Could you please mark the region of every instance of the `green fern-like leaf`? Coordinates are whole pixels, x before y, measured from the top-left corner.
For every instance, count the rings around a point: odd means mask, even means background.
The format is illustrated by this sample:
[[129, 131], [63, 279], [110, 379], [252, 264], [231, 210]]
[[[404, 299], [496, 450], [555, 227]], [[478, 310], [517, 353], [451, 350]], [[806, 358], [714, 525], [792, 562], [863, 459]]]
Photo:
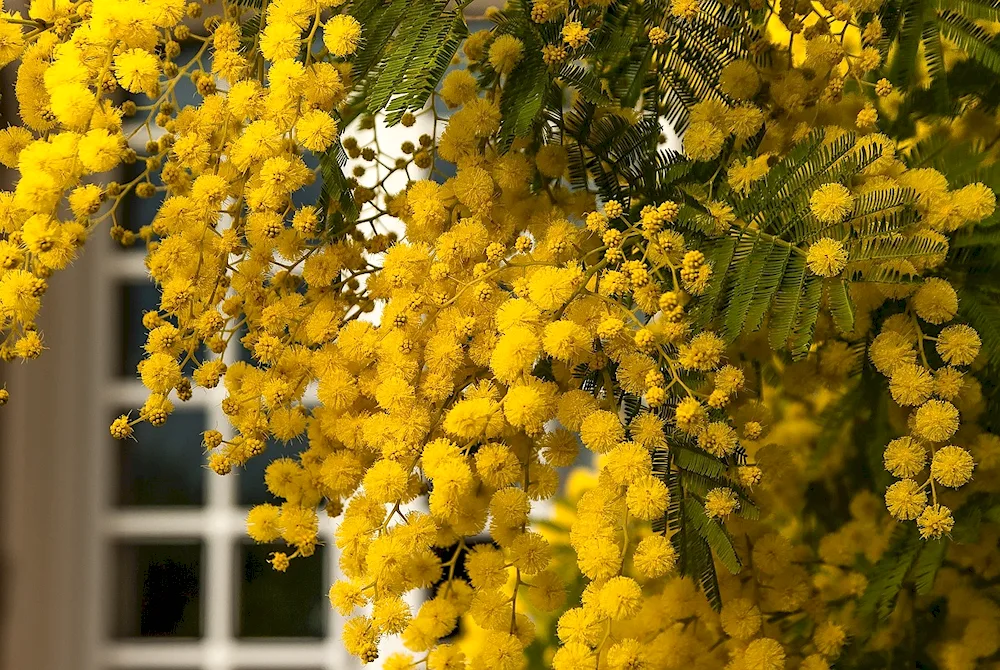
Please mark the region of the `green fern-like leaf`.
[[919, 52], [928, 5], [927, 0], [906, 0], [900, 4], [898, 19], [892, 28], [898, 28], [898, 33], [890, 28], [890, 33], [896, 32], [895, 38], [896, 47], [893, 59], [890, 65], [888, 76], [895, 86], [902, 90], [907, 90], [912, 87], [919, 58]]
[[868, 574], [868, 586], [858, 602], [858, 619], [866, 624], [866, 630], [872, 630], [875, 623], [885, 621], [893, 611], [895, 603], [907, 577], [923, 546], [922, 541], [913, 525], [899, 526], [894, 536], [891, 546]]
[[339, 143], [335, 144], [320, 157], [320, 172], [322, 179], [321, 201], [324, 205], [326, 216], [326, 226], [327, 230], [350, 224], [357, 220], [359, 212], [347, 179], [342, 170], [343, 166], [346, 162], [346, 157]]
[[833, 280], [826, 284], [827, 297], [831, 315], [836, 326], [840, 332], [845, 334], [853, 331], [855, 326], [855, 309], [849, 293], [847, 283], [842, 280]]
[[742, 568], [742, 564], [737, 554], [730, 537], [721, 524], [707, 515], [703, 506], [696, 500], [689, 498], [684, 501], [684, 513], [691, 526], [708, 544], [721, 563], [733, 574], [737, 574]]
[[894, 233], [895, 234], [863, 237], [853, 241], [849, 249], [849, 257], [852, 261], [886, 260], [927, 256], [938, 256], [947, 253], [948, 247], [948, 241], [940, 238], [921, 234], [905, 235]]
[[728, 469], [726, 464], [712, 456], [703, 452], [681, 447], [673, 449], [673, 455], [677, 468], [684, 471], [696, 473], [704, 476], [717, 479], [723, 477]]
[[596, 104], [608, 104], [612, 101], [606, 92], [601, 80], [592, 71], [571, 63], [566, 65], [559, 71], [558, 78], [564, 83], [578, 91], [583, 98]]
[[737, 240], [732, 262], [727, 272], [727, 282], [729, 286], [721, 318], [723, 336], [731, 341], [745, 331], [759, 328], [778, 288], [792, 253], [791, 247], [783, 241], [751, 231], [741, 231]]
[[549, 85], [547, 69], [540, 58], [527, 58], [515, 68], [503, 89], [500, 101], [501, 120], [500, 141], [502, 147], [508, 148], [514, 139], [528, 135], [540, 116], [544, 103], [546, 91]]
[[971, 19], [956, 12], [948, 10], [939, 13], [941, 34], [974, 59], [995, 73], [1000, 73], [1000, 52], [997, 48], [993, 37]]
[[913, 566], [913, 576], [916, 590], [919, 595], [925, 595], [931, 592], [937, 573], [944, 561], [950, 541], [947, 537], [943, 537], [938, 539], [925, 541]]
[[406, 111], [417, 110], [423, 107], [467, 34], [467, 27], [461, 13], [446, 9], [447, 3], [439, 0], [432, 0], [427, 2], [401, 3], [406, 9], [388, 9], [375, 19], [367, 37], [371, 41], [360, 53], [355, 63], [355, 74], [366, 78], [365, 99], [368, 111], [373, 114], [387, 108], [386, 122], [390, 125], [397, 122]]
[[1000, 21], [1000, 3], [996, 0], [934, 0], [934, 8], [939, 11], [951, 11], [971, 20]]

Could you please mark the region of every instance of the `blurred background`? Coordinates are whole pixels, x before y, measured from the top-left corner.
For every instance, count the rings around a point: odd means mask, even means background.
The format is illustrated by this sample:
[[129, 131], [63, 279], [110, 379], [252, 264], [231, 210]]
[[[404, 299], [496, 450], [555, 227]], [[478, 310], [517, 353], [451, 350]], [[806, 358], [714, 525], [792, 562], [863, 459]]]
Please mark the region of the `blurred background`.
[[[337, 563], [329, 519], [322, 530], [327, 542], [309, 559], [296, 560], [286, 574], [275, 573], [265, 561], [274, 547], [255, 545], [244, 536], [244, 517], [250, 505], [273, 501], [262, 481], [267, 462], [296, 450], [273, 443], [243, 471], [221, 478], [204, 467], [200, 433], [210, 428], [228, 431], [219, 389], [198, 394], [178, 408], [164, 427], [137, 426], [136, 440], [114, 441], [107, 430], [112, 418], [141, 405], [146, 397], [135, 370], [146, 338], [141, 316], [158, 305], [158, 291], [148, 280], [141, 247], [119, 248], [103, 229], [97, 230], [71, 268], [52, 276], [38, 323], [47, 349], [41, 358], [26, 364], [0, 362], [0, 385], [9, 389], [12, 399], [0, 413], [0, 495], [2, 499], [2, 571], [0, 575], [0, 668], [16, 670], [345, 670], [358, 665], [338, 644], [339, 617], [332, 611], [325, 594], [336, 575]], [[149, 200], [124, 200], [117, 219], [134, 232], [150, 222], [164, 194]], [[14, 90], [16, 62], [1, 72], [0, 127], [19, 123]], [[489, 2], [477, 1], [468, 10], [471, 32], [488, 26], [480, 18]], [[178, 87], [180, 102], [198, 103], [192, 84]], [[10, 190], [17, 176], [0, 165], [0, 188]], [[125, 183], [140, 172], [123, 171], [115, 178]], [[24, 10], [25, 2], [5, 3], [8, 11]], [[149, 137], [139, 132], [135, 139], [139, 149]], [[316, 198], [318, 183], [302, 198]]]

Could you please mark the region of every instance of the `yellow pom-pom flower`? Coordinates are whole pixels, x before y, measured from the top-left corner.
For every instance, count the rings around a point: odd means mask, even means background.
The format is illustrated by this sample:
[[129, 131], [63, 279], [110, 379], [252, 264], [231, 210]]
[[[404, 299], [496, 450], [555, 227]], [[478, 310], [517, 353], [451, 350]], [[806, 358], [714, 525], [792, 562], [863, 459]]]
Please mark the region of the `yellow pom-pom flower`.
[[523, 41], [512, 35], [504, 34], [495, 38], [489, 49], [489, 62], [497, 72], [503, 75], [510, 74], [523, 58], [524, 46]]
[[972, 327], [962, 324], [945, 327], [938, 336], [936, 346], [937, 351], [944, 361], [951, 365], [968, 365], [972, 363], [979, 353], [982, 343], [980, 336]]
[[903, 479], [888, 487], [885, 494], [885, 501], [888, 510], [893, 517], [899, 520], [913, 520], [923, 511], [927, 503], [927, 495], [917, 482], [911, 479]]
[[692, 124], [685, 132], [683, 143], [685, 152], [693, 161], [709, 161], [718, 156], [725, 140], [725, 134], [712, 123], [705, 121], [700, 121]]
[[925, 465], [927, 456], [924, 447], [916, 440], [909, 436], [905, 436], [890, 441], [883, 454], [883, 459], [886, 469], [896, 477], [905, 478], [912, 478], [921, 471]]
[[917, 526], [922, 538], [927, 539], [933, 539], [938, 538], [949, 533], [954, 526], [954, 519], [950, 509], [942, 505], [930, 505], [925, 508], [917, 519]]
[[752, 98], [760, 89], [760, 78], [754, 65], [750, 60], [739, 59], [731, 62], [722, 69], [719, 78], [720, 87], [725, 93], [733, 98], [741, 100]]
[[142, 49], [129, 49], [114, 58], [113, 65], [115, 76], [123, 88], [132, 93], [152, 93], [156, 88], [160, 72], [160, 63], [154, 55]]
[[639, 543], [633, 556], [633, 564], [638, 572], [643, 576], [649, 579], [659, 578], [671, 572], [675, 567], [677, 558], [676, 551], [669, 539], [659, 534], [653, 534], [642, 539]]
[[733, 490], [725, 487], [711, 489], [707, 493], [705, 499], [705, 509], [707, 516], [715, 518], [723, 518], [729, 515], [738, 509], [739, 505], [739, 499]]
[[360, 45], [362, 30], [361, 24], [352, 16], [342, 14], [332, 17], [325, 25], [323, 31], [323, 43], [332, 55], [342, 58], [354, 54]]
[[808, 266], [813, 273], [825, 277], [833, 277], [839, 275], [847, 265], [848, 259], [848, 253], [843, 244], [831, 238], [821, 238], [809, 247], [806, 258]]
[[934, 379], [930, 373], [920, 365], [906, 363], [894, 367], [890, 380], [890, 391], [894, 401], [899, 404], [905, 406], [919, 405], [927, 401], [934, 390]]
[[631, 618], [637, 614], [641, 605], [642, 597], [641, 586], [631, 578], [620, 576], [611, 579], [601, 587], [598, 597], [598, 605], [602, 614], [613, 621], [619, 621]]
[[762, 616], [758, 607], [751, 601], [745, 598], [734, 598], [725, 602], [720, 613], [720, 619], [723, 630], [729, 636], [739, 640], [748, 640], [753, 638], [760, 629], [762, 622]]
[[930, 278], [924, 282], [912, 298], [913, 307], [919, 317], [930, 324], [940, 324], [951, 320], [956, 314], [958, 310], [958, 297], [957, 293], [950, 283], [943, 279], [937, 278]]
[[854, 206], [854, 197], [848, 189], [841, 184], [835, 182], [823, 185], [814, 191], [810, 199], [810, 209], [819, 221], [826, 223], [838, 223], [844, 220], [852, 210]]
[[932, 459], [930, 470], [931, 476], [939, 483], [945, 486], [955, 488], [962, 486], [971, 479], [975, 465], [972, 455], [965, 449], [955, 446], [946, 446], [936, 451]]
[[918, 408], [913, 417], [913, 427], [916, 435], [930, 442], [941, 442], [950, 438], [957, 431], [959, 424], [959, 411], [954, 405], [947, 401], [935, 400], [929, 400]]

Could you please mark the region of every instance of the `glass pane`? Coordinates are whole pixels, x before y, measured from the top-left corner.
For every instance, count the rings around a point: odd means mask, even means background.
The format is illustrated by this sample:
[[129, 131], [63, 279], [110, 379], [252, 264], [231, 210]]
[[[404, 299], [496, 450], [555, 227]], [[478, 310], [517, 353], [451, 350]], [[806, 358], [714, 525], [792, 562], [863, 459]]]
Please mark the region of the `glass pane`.
[[123, 543], [117, 546], [117, 568], [114, 581], [117, 591], [117, 611], [114, 623], [114, 636], [119, 637], [200, 637], [202, 633], [201, 611], [202, 557], [202, 543], [195, 541], [184, 541], [171, 544]]
[[138, 378], [137, 366], [144, 356], [143, 346], [146, 339], [147, 332], [142, 322], [143, 313], [158, 309], [160, 294], [155, 285], [144, 282], [124, 285], [120, 287], [120, 301], [118, 313], [121, 317], [120, 345], [118, 375], [130, 378]]
[[[120, 331], [118, 364], [117, 375], [127, 378], [138, 379], [137, 365], [145, 356], [144, 346], [148, 332], [141, 321], [145, 312], [158, 310], [160, 298], [160, 290], [152, 282], [124, 283], [119, 290], [119, 299]], [[188, 360], [181, 370], [186, 375], [191, 375], [197, 365], [196, 361]], [[203, 346], [196, 353], [197, 362], [203, 360], [208, 356], [207, 348]]]
[[206, 427], [205, 413], [201, 411], [177, 410], [163, 427], [155, 427], [143, 421], [134, 427], [134, 439], [114, 441], [118, 450], [119, 468], [117, 506], [199, 506], [204, 504], [204, 491], [205, 473], [201, 434]]
[[247, 362], [253, 362], [252, 352], [243, 345], [242, 338], [247, 334], [247, 330], [245, 326], [241, 326], [237, 331], [236, 335], [231, 338], [227, 351], [231, 353], [236, 360]]
[[[181, 42], [181, 52], [174, 60], [179, 66], [184, 67], [190, 64], [190, 69], [197, 68], [207, 72], [211, 72], [211, 51], [204, 52], [199, 60], [192, 61], [198, 53], [201, 43], [194, 40]], [[181, 77], [177, 82], [173, 92], [175, 97], [181, 108], [190, 105], [198, 105], [201, 101], [201, 97], [197, 93], [194, 83], [187, 77]], [[148, 106], [154, 101], [142, 93], [128, 94], [128, 98], [140, 106]], [[145, 120], [145, 114], [135, 116], [135, 118]]]
[[264, 481], [264, 474], [267, 466], [274, 460], [281, 457], [295, 457], [302, 448], [301, 444], [285, 443], [272, 438], [267, 440], [265, 451], [249, 460], [244, 468], [237, 470], [237, 499], [239, 505], [250, 506], [263, 503], [280, 504], [281, 500], [272, 495], [268, 490]]
[[310, 169], [317, 170], [317, 179], [312, 183], [296, 191], [292, 195], [293, 206], [297, 208], [304, 205], [313, 204], [319, 201], [322, 190], [322, 175], [318, 172], [319, 162], [319, 158], [314, 154], [310, 152], [306, 152], [302, 157], [303, 161]]
[[323, 637], [325, 629], [325, 616], [328, 603], [324, 607], [323, 581], [323, 547], [318, 547], [313, 557], [294, 559], [286, 573], [276, 572], [266, 560], [272, 552], [288, 550], [284, 545], [258, 545], [241, 543], [238, 550], [239, 564], [242, 574], [236, 616], [237, 637], [245, 638], [262, 637]]
[[[165, 197], [165, 191], [156, 191], [152, 197], [146, 198], [135, 197], [134, 191], [127, 196], [123, 198], [117, 212], [116, 220], [119, 225], [136, 233], [140, 231], [141, 227], [151, 224]], [[122, 183], [130, 183], [145, 172], [144, 160], [138, 160], [135, 164], [123, 166], [124, 176]], [[158, 187], [163, 186], [157, 170], [152, 177], [152, 183]], [[115, 246], [122, 251], [138, 249], [141, 245], [141, 240], [137, 246], [129, 247]], [[144, 141], [147, 137], [146, 131], [141, 131], [136, 135]], [[140, 154], [145, 155], [145, 149], [141, 144], [138, 148]]]

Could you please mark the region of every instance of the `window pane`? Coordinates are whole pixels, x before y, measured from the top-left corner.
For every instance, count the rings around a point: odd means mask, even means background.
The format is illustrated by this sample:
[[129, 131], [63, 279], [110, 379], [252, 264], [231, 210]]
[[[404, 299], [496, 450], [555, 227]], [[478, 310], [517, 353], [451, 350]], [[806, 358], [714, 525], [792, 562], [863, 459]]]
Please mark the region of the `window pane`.
[[[117, 375], [127, 378], [138, 379], [137, 365], [145, 356], [144, 346], [146, 341], [147, 331], [142, 322], [145, 312], [158, 310], [160, 298], [160, 290], [151, 282], [124, 283], [120, 288], [119, 301], [120, 328], [118, 364]], [[181, 371], [186, 375], [190, 375], [198, 364], [193, 360], [187, 360]], [[194, 357], [200, 362], [208, 356], [207, 347], [201, 346]]]
[[117, 613], [114, 624], [115, 637], [200, 637], [202, 629], [201, 614], [202, 544], [196, 540], [171, 544], [129, 543], [120, 544], [117, 549], [117, 570], [114, 581], [117, 589]]
[[[151, 224], [165, 197], [165, 191], [156, 191], [152, 197], [146, 198], [135, 197], [134, 191], [122, 199], [117, 211], [116, 221], [121, 226], [137, 234], [143, 226]], [[123, 183], [129, 183], [142, 175], [145, 170], [144, 162], [140, 160], [133, 164], [124, 166], [124, 176]], [[159, 171], [153, 174], [152, 183], [158, 187], [162, 186], [159, 176]], [[122, 251], [139, 248], [138, 246], [132, 247], [115, 246]], [[139, 137], [146, 138], [145, 132], [140, 132]], [[140, 153], [146, 154], [144, 147]], [[141, 240], [138, 244], [142, 244]]]
[[120, 289], [120, 303], [118, 313], [121, 317], [120, 345], [118, 374], [128, 378], [138, 378], [137, 365], [142, 360], [144, 352], [143, 348], [146, 338], [147, 332], [141, 320], [145, 312], [158, 310], [160, 291], [151, 283], [124, 284]]
[[265, 450], [262, 454], [252, 457], [243, 468], [237, 470], [238, 505], [249, 506], [264, 503], [280, 504], [281, 500], [270, 493], [264, 481], [264, 476], [266, 468], [272, 461], [282, 457], [295, 457], [302, 448], [301, 444], [287, 443], [271, 438], [267, 440]]
[[286, 573], [276, 572], [266, 560], [273, 551], [288, 551], [284, 545], [259, 545], [240, 543], [238, 552], [240, 568], [243, 572], [237, 606], [237, 637], [323, 637], [325, 628], [325, 615], [328, 602], [324, 605], [323, 582], [323, 547], [318, 547], [313, 557], [294, 559]]
[[204, 411], [179, 410], [172, 414], [165, 426], [155, 427], [144, 421], [134, 427], [134, 439], [114, 441], [118, 451], [119, 468], [117, 506], [199, 506], [204, 504], [205, 469], [201, 438], [206, 422]]

